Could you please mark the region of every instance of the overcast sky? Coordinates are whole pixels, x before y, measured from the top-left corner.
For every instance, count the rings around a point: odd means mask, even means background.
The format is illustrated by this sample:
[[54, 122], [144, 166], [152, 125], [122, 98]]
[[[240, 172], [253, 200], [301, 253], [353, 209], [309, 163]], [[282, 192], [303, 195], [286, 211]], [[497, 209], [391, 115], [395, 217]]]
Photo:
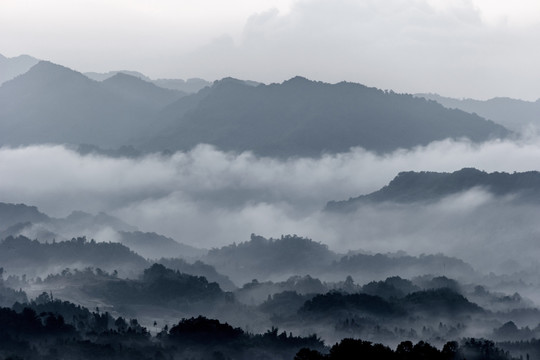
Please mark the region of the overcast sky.
[[534, 100], [540, 98], [540, 2], [536, 0], [370, 0], [144, 0], [0, 0], [0, 53], [10, 58], [23, 53], [58, 63], [80, 71], [138, 70], [154, 78], [181, 78], [200, 77], [211, 80], [229, 76], [266, 82], [280, 82], [295, 75], [301, 75], [317, 80], [332, 82], [346, 80], [400, 92], [436, 92], [446, 96], [482, 98], [505, 96]]

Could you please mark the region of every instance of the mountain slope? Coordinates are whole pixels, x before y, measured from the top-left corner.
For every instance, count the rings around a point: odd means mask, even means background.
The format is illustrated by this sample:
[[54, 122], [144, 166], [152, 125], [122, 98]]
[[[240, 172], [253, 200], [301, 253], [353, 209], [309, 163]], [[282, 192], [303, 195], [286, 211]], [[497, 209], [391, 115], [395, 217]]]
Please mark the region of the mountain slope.
[[106, 73], [87, 72], [83, 74], [94, 81], [104, 81], [118, 74], [124, 74], [136, 77], [145, 81], [150, 82], [161, 88], [179, 91], [185, 93], [196, 93], [206, 86], [210, 86], [212, 83], [199, 78], [191, 78], [186, 80], [180, 79], [156, 79], [154, 80], [137, 71], [120, 70], [118, 71], [110, 71]]
[[540, 127], [540, 99], [534, 102], [508, 98], [493, 98], [485, 101], [469, 99], [457, 99], [444, 97], [434, 94], [417, 94], [417, 96], [436, 101], [437, 102], [448, 108], [459, 109], [471, 113], [475, 113], [483, 117], [494, 121], [514, 131], [522, 131], [531, 126]]
[[[114, 79], [105, 84], [91, 80], [80, 73], [52, 63], [41, 61], [26, 73], [0, 86], [0, 144], [13, 146], [47, 142], [80, 144], [84, 143], [107, 147], [117, 147], [128, 142], [130, 138], [145, 133], [155, 115], [156, 109], [168, 101], [173, 101], [170, 90], [162, 90], [135, 78], [129, 80], [130, 91], [121, 91], [126, 75], [120, 79]], [[150, 107], [148, 99], [156, 103]], [[147, 99], [144, 103], [141, 98]]]
[[22, 55], [12, 58], [8, 58], [0, 54], [0, 85], [5, 82], [14, 78], [26, 72], [33, 66], [39, 62], [39, 60], [27, 55]]
[[184, 92], [162, 88], [155, 85], [151, 82], [146, 81], [134, 76], [122, 73], [117, 73], [117, 74], [101, 82], [102, 86], [110, 92], [131, 102], [142, 104], [156, 110], [160, 109], [186, 95]]
[[423, 145], [435, 140], [466, 137], [474, 141], [482, 141], [495, 137], [504, 137], [510, 133], [504, 128], [492, 122], [458, 110], [449, 110], [437, 103], [407, 95], [395, 94], [351, 83], [328, 84], [297, 77], [280, 84], [251, 86], [242, 81], [228, 78], [215, 82], [213, 86], [191, 96], [186, 97], [166, 108], [156, 123], [158, 128], [166, 127], [166, 131], [145, 140], [144, 144], [147, 149], [158, 150], [165, 148], [186, 150], [200, 143], [209, 143], [225, 150], [243, 151], [252, 150], [261, 155], [282, 156], [317, 156], [324, 152], [343, 152], [354, 146], [360, 146], [373, 151], [383, 152]]
[[0, 202], [0, 231], [20, 223], [39, 222], [48, 221], [52, 220], [47, 215], [39, 211], [37, 207], [33, 206], [29, 206], [24, 204], [18, 204], [4, 203]]
[[533, 171], [513, 174], [501, 172], [488, 173], [472, 168], [465, 168], [452, 173], [422, 172], [401, 172], [386, 186], [375, 192], [343, 201], [330, 201], [325, 208], [330, 211], [352, 211], [362, 204], [387, 202], [402, 203], [428, 202], [440, 200], [444, 197], [476, 188], [482, 188], [496, 196], [514, 195], [516, 200], [531, 201], [537, 201], [540, 191], [540, 172]]

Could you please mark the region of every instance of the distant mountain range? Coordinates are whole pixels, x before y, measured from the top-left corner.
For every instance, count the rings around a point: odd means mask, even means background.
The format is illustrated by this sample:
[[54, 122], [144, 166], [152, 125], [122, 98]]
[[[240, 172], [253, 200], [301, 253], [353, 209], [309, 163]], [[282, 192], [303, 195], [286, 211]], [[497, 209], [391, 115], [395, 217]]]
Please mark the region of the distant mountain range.
[[292, 156], [317, 156], [323, 153], [344, 152], [355, 146], [378, 152], [392, 151], [399, 148], [408, 148], [447, 138], [468, 138], [477, 142], [508, 136], [511, 132], [495, 123], [459, 110], [450, 110], [434, 102], [412, 96], [383, 91], [351, 83], [328, 84], [297, 77], [279, 84], [266, 85], [227, 78], [219, 81], [192, 95], [158, 86], [139, 73], [116, 72], [99, 83], [80, 73], [59, 65], [42, 61], [33, 66], [30, 70], [0, 86], [0, 144], [14, 146], [38, 143], [52, 143], [85, 144], [106, 149], [134, 146], [128, 153], [135, 154], [139, 151], [188, 150], [201, 143], [211, 144], [223, 150], [238, 151], [252, 151], [260, 155], [287, 157]]
[[511, 130], [517, 132], [526, 130], [530, 127], [540, 127], [540, 99], [533, 102], [515, 99], [500, 97], [487, 100], [459, 99], [445, 97], [435, 94], [416, 94], [415, 96], [421, 97], [435, 101], [450, 109], [459, 109], [469, 113], [473, 113], [502, 125]]
[[457, 110], [449, 110], [439, 104], [412, 96], [387, 92], [352, 83], [329, 84], [296, 77], [279, 84], [253, 86], [231, 78], [215, 82], [213, 86], [181, 99], [165, 108], [156, 122], [156, 129], [165, 128], [161, 133], [157, 131], [139, 145], [148, 150], [156, 151], [165, 147], [171, 150], [187, 150], [200, 143], [210, 143], [223, 150], [242, 151], [251, 150], [260, 155], [279, 156], [317, 156], [323, 153], [345, 152], [356, 146], [379, 152], [393, 151], [399, 148], [408, 148], [447, 138], [468, 138], [474, 141], [483, 141], [493, 138], [509, 136], [509, 131], [491, 121]]
[[150, 82], [158, 86], [166, 89], [177, 90], [186, 93], [195, 93], [207, 86], [211, 86], [211, 82], [198, 78], [193, 78], [185, 80], [181, 79], [156, 79], [154, 80], [139, 72], [135, 71], [120, 70], [118, 71], [112, 71], [105, 73], [87, 72], [83, 74], [93, 80], [100, 81], [106, 80], [118, 74], [124, 74], [139, 78], [147, 82]]
[[210, 250], [201, 260], [214, 267], [219, 272], [228, 276], [239, 284], [246, 283], [254, 279], [265, 281], [287, 279], [292, 274], [303, 275], [308, 274], [328, 279], [345, 278], [348, 274], [357, 279], [392, 276], [398, 274], [410, 277], [426, 274], [446, 275], [458, 278], [466, 278], [471, 279], [477, 275], [472, 267], [461, 260], [439, 254], [416, 257], [403, 254], [374, 254], [352, 253], [345, 255], [333, 252], [325, 245], [306, 238], [290, 235], [283, 236], [279, 239], [268, 239], [253, 234], [249, 241]]
[[23, 204], [0, 203], [0, 240], [12, 236], [24, 236], [37, 239], [41, 242], [66, 241], [74, 237], [85, 236], [92, 236], [96, 234], [106, 234], [97, 240], [104, 241], [119, 242], [145, 258], [156, 259], [174, 257], [188, 259], [199, 258], [206, 254], [206, 250], [180, 243], [170, 238], [154, 233], [141, 232], [135, 227], [105, 213], [94, 215], [79, 211], [75, 211], [65, 218], [53, 218], [39, 211], [36, 207]]
[[80, 73], [58, 65], [42, 61], [20, 76], [3, 84], [0, 88], [0, 125], [3, 130], [0, 135], [0, 143], [7, 145], [23, 145], [35, 143], [69, 143], [76, 144], [87, 143], [105, 147], [115, 147], [127, 143], [134, 135], [146, 131], [151, 125], [149, 120], [161, 106], [185, 95], [176, 91], [163, 89], [137, 78], [126, 75], [117, 75], [101, 83], [91, 80]]
[[30, 56], [26, 55], [22, 55], [12, 58], [8, 58], [0, 54], [0, 85], [5, 82], [14, 78], [26, 72], [33, 66], [37, 64], [39, 60]]
[[326, 206], [326, 210], [344, 212], [353, 211], [363, 204], [388, 202], [397, 203], [412, 203], [437, 201], [447, 196], [460, 193], [475, 188], [480, 188], [496, 196], [514, 195], [514, 201], [538, 202], [540, 198], [540, 172], [534, 171], [512, 174], [501, 172], [489, 173], [472, 168], [465, 168], [452, 173], [424, 172], [401, 172], [386, 186], [375, 192], [341, 201], [330, 201]]

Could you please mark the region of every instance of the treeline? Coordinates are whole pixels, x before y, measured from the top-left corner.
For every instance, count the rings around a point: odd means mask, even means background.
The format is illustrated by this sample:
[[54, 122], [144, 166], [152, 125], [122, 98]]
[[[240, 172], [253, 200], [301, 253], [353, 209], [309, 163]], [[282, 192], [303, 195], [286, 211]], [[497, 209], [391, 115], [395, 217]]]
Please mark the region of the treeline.
[[166, 325], [154, 336], [135, 319], [128, 320], [121, 317], [115, 318], [108, 313], [92, 312], [85, 308], [65, 301], [54, 300], [46, 292], [33, 301], [25, 304], [16, 303], [12, 308], [0, 308], [0, 359], [24, 359], [35, 360], [65, 358], [88, 359], [162, 359], [177, 358], [216, 359], [250, 359], [257, 358], [290, 359], [302, 348], [307, 348], [325, 352], [324, 343], [315, 335], [304, 337], [294, 336], [273, 328], [262, 334], [252, 334], [228, 324], [201, 316], [183, 319], [169, 329]]
[[411, 341], [405, 341], [400, 343], [395, 350], [381, 344], [376, 344], [358, 339], [345, 338], [330, 348], [329, 354], [323, 354], [316, 350], [305, 348], [301, 349], [295, 356], [294, 360], [332, 360], [365, 359], [410, 360], [509, 360], [513, 359], [508, 352], [496, 347], [492, 341], [480, 339], [466, 339], [459, 343], [455, 341], [446, 342], [441, 351], [423, 340], [414, 345]]
[[369, 359], [490, 360], [513, 360], [508, 352], [496, 346], [494, 342], [481, 339], [465, 339], [460, 342], [452, 341], [446, 343], [440, 350], [426, 342], [421, 341], [413, 345], [412, 341], [403, 341], [393, 350], [387, 346], [357, 339], [346, 338], [329, 348], [316, 335], [306, 336], [295, 336], [274, 328], [261, 334], [253, 334], [219, 321], [201, 316], [183, 319], [170, 328], [166, 326], [153, 335], [135, 319], [128, 320], [121, 317], [115, 318], [108, 313], [92, 312], [85, 308], [68, 302], [54, 299], [45, 292], [33, 301], [23, 304], [17, 303], [11, 308], [0, 308], [0, 359], [24, 359], [35, 360], [63, 358], [92, 359], [163, 359], [182, 358], [205, 359], [292, 359], [298, 360]]

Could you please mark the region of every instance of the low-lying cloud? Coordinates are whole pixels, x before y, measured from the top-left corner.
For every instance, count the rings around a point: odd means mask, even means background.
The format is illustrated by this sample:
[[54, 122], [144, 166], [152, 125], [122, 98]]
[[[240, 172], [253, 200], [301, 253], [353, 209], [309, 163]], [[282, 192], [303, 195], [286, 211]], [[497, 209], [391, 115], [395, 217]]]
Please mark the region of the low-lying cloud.
[[[357, 148], [347, 153], [311, 158], [292, 158], [285, 160], [258, 157], [250, 153], [226, 153], [207, 145], [201, 145], [188, 152], [179, 152], [171, 156], [149, 155], [138, 159], [112, 158], [95, 155], [81, 155], [63, 146], [51, 145], [0, 149], [0, 201], [33, 205], [51, 216], [64, 217], [75, 209], [95, 213], [102, 211], [114, 215], [144, 231], [154, 231], [195, 246], [210, 247], [249, 240], [249, 233], [277, 237], [283, 234], [298, 234], [328, 244], [332, 249], [345, 252], [349, 249], [386, 252], [404, 250], [413, 254], [444, 252], [473, 262], [479, 255], [489, 253], [491, 264], [478, 260], [476, 265], [488, 268], [495, 261], [502, 263], [510, 258], [518, 259], [524, 252], [533, 257], [537, 255], [533, 244], [540, 234], [540, 227], [536, 225], [538, 209], [531, 205], [516, 205], [504, 199], [496, 199], [481, 189], [475, 189], [427, 206], [372, 206], [360, 208], [357, 213], [346, 215], [329, 214], [322, 211], [327, 201], [345, 199], [374, 191], [385, 185], [401, 171], [454, 171], [466, 167], [475, 167], [489, 172], [498, 171], [510, 172], [537, 170], [540, 147], [534, 140], [524, 142], [494, 141], [479, 145], [464, 141], [445, 140], [411, 150], [401, 150], [385, 155], [379, 155]], [[99, 236], [105, 241], [110, 231], [102, 231]]]

